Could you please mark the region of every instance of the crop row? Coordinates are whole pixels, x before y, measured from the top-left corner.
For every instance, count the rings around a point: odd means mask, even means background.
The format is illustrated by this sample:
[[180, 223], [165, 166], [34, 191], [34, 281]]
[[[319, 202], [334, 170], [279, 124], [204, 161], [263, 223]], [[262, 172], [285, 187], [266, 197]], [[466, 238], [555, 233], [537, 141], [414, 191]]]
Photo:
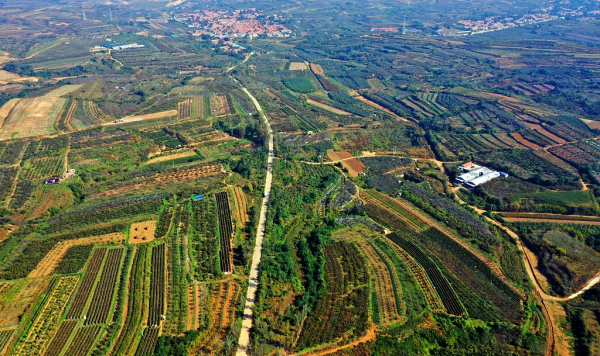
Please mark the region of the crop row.
[[12, 186], [13, 188], [15, 178], [18, 172], [18, 167], [2, 167], [0, 170], [0, 202], [9, 197], [12, 192]]
[[127, 200], [112, 202], [89, 208], [60, 215], [47, 221], [50, 223], [45, 232], [50, 233], [70, 229], [81, 226], [89, 225], [103, 222], [118, 218], [129, 217], [145, 213], [156, 212], [162, 205], [163, 196], [149, 196], [144, 199]]
[[142, 337], [140, 343], [136, 352], [134, 356], [149, 356], [153, 355], [158, 339], [160, 328], [150, 327], [146, 328]]
[[356, 336], [363, 334], [368, 327], [369, 301], [368, 275], [366, 269], [365, 262], [362, 256], [353, 244], [342, 242], [336, 242], [325, 246], [324, 251], [326, 260], [325, 267], [325, 277], [326, 289], [317, 301], [313, 310], [308, 314], [295, 347], [299, 350], [333, 341], [345, 334], [352, 333]]
[[127, 353], [134, 339], [135, 334], [141, 324], [144, 305], [144, 301], [143, 296], [146, 266], [146, 261], [149, 249], [149, 245], [140, 245], [137, 250], [133, 263], [130, 275], [129, 284], [129, 290], [127, 294], [128, 301], [127, 312], [124, 323], [124, 327], [115, 344], [113, 354], [118, 355], [123, 355]]
[[84, 311], [88, 299], [91, 293], [104, 259], [107, 252], [107, 248], [100, 248], [95, 250], [89, 263], [87, 270], [70, 307], [67, 313], [66, 317], [70, 319], [81, 317]]
[[6, 330], [0, 331], [0, 354], [2, 354], [4, 350], [12, 338], [13, 335], [15, 330], [13, 329], [9, 329], [11, 330]]
[[50, 337], [58, 324], [58, 321], [66, 306], [79, 280], [79, 276], [70, 276], [55, 279], [51, 291], [45, 299], [41, 307], [32, 319], [33, 321], [31, 326], [23, 340], [17, 347], [12, 354], [15, 355], [38, 355], [40, 350], [46, 343], [50, 341]]
[[58, 330], [54, 336], [47, 349], [44, 356], [59, 356], [62, 350], [67, 343], [70, 336], [77, 325], [79, 321], [75, 320], [64, 320], [61, 324]]
[[20, 157], [23, 150], [27, 144], [25, 140], [12, 143], [5, 143], [0, 146], [0, 165], [10, 164], [14, 164], [18, 162], [18, 158]]
[[26, 169], [24, 175], [25, 179], [31, 180], [60, 176], [63, 171], [64, 167], [64, 157], [60, 156], [56, 156], [52, 157], [48, 157], [32, 160], [27, 161], [25, 165]]
[[166, 260], [165, 251], [165, 245], [164, 243], [157, 246], [152, 249], [151, 264], [151, 276], [149, 302], [149, 310], [148, 325], [153, 327], [155, 326], [159, 326], [162, 318], [165, 312], [165, 258]]
[[165, 237], [168, 233], [171, 226], [172, 219], [173, 215], [173, 207], [166, 207], [161, 211], [155, 231], [155, 238], [161, 238]]
[[520, 295], [505, 283], [482, 261], [461, 245], [434, 227], [432, 227], [422, 232], [423, 238], [426, 239], [432, 240], [439, 245], [442, 250], [455, 256], [457, 260], [461, 261], [478, 276], [503, 294], [516, 306], [520, 307], [521, 299]]
[[16, 210], [21, 209], [25, 204], [34, 191], [38, 187], [35, 183], [31, 181], [22, 179], [18, 181], [14, 194], [11, 198], [9, 207]]
[[117, 283], [117, 279], [121, 265], [124, 249], [122, 248], [109, 250], [100, 280], [97, 285], [93, 294], [86, 318], [85, 325], [98, 324], [106, 323], [108, 317], [110, 312], [114, 294]]
[[183, 236], [187, 234], [187, 230], [189, 225], [189, 217], [190, 213], [188, 204], [177, 206], [174, 218], [174, 232], [168, 241], [169, 245], [168, 252], [168, 276], [170, 289], [168, 289], [167, 298], [169, 302], [168, 311], [168, 319], [165, 328], [173, 328], [168, 331], [175, 333], [181, 333], [186, 330], [187, 312], [186, 300], [185, 299], [187, 288], [186, 270], [183, 266], [185, 253], [185, 246], [183, 242]]
[[233, 221], [231, 217], [231, 212], [227, 192], [219, 192], [215, 194], [219, 223], [219, 228], [221, 239], [221, 247], [220, 251], [221, 267], [223, 273], [231, 273], [233, 270], [233, 257], [231, 244], [233, 239]]
[[415, 279], [428, 304], [433, 311], [446, 311], [445, 307], [430, 280], [424, 268], [419, 264], [415, 260], [412, 256], [396, 244], [392, 243], [390, 246], [402, 263], [406, 266]]
[[442, 274], [435, 263], [418, 247], [414, 244], [395, 233], [393, 233], [387, 236], [393, 242], [399, 246], [409, 254], [424, 268], [427, 275], [437, 292], [449, 314], [460, 315], [464, 314], [464, 309], [460, 303], [454, 291], [446, 279]]
[[194, 270], [195, 278], [199, 280], [205, 280], [213, 278], [220, 274], [219, 255], [219, 239], [217, 236], [217, 229], [218, 223], [216, 220], [215, 201], [206, 197], [204, 199], [192, 202], [191, 235], [191, 253], [196, 266]]
[[84, 326], [79, 328], [76, 333], [64, 355], [75, 356], [85, 356], [89, 353], [92, 348], [102, 329], [102, 325], [94, 325], [92, 326]]

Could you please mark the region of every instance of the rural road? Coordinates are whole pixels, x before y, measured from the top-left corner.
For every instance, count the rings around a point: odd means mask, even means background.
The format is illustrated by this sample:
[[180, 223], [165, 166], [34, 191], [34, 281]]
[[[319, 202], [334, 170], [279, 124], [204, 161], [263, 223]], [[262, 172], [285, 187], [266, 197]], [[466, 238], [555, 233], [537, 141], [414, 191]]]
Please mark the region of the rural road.
[[258, 283], [259, 266], [262, 255], [263, 240], [266, 226], [266, 219], [272, 181], [274, 152], [273, 135], [268, 119], [257, 100], [246, 88], [242, 87], [242, 89], [252, 101], [266, 125], [268, 132], [268, 153], [266, 177], [264, 189], [264, 196], [261, 207], [258, 226], [256, 234], [255, 248], [253, 254], [246, 300], [242, 324], [236, 356], [245, 356], [249, 354], [250, 336], [250, 330], [253, 324], [253, 311]]
[[[489, 222], [501, 228], [516, 241], [518, 247], [522, 252], [526, 271], [535, 288], [534, 294], [540, 302], [544, 316], [549, 324], [548, 329], [549, 333], [547, 343], [546, 356], [550, 356], [554, 355], [555, 351], [562, 355], [568, 355], [569, 346], [563, 331], [558, 328], [556, 320], [561, 318], [561, 314], [556, 314], [556, 307], [551, 304], [573, 299], [584, 293], [584, 292], [600, 282], [600, 272], [595, 275], [595, 277], [588, 281], [585, 286], [576, 292], [566, 297], [558, 297], [547, 294], [539, 281], [536, 273], [537, 265], [537, 261], [532, 261], [530, 257], [531, 253], [523, 243], [519, 235], [501, 223], [482, 214], [487, 212], [474, 206], [468, 205], [484, 217]], [[458, 194], [455, 194], [457, 201], [462, 204], [469, 205], [461, 199]]]

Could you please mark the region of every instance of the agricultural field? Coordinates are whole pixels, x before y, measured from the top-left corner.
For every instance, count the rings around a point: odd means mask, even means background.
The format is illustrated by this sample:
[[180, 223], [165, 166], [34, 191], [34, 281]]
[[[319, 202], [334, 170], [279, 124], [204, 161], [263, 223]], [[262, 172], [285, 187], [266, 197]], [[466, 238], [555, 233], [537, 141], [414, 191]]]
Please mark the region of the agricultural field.
[[[297, 1], [248, 2], [132, 1], [105, 3], [35, 0], [0, 4], [0, 189], [0, 355], [236, 355], [328, 354], [350, 356], [472, 354], [577, 356], [598, 354], [599, 271], [600, 227], [600, 92], [598, 85], [600, 3], [584, 0], [549, 5], [534, 1], [415, 2]], [[507, 174], [471, 189], [457, 184], [460, 166], [469, 161]]]
[[54, 125], [65, 102], [64, 96], [77, 89], [78, 85], [67, 85], [51, 91], [40, 97], [24, 99], [20, 101], [11, 109], [9, 114], [4, 121], [0, 135], [0, 139], [8, 139], [18, 137], [28, 137], [55, 133], [56, 130]]

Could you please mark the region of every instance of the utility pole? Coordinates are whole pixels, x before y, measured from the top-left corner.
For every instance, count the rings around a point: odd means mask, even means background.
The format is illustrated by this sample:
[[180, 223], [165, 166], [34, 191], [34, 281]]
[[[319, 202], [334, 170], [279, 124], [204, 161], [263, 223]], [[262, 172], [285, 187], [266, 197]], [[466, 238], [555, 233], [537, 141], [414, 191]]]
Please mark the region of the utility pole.
[[112, 21], [113, 20], [111, 8], [109, 6], [109, 19]]
[[402, 31], [402, 35], [405, 35], [406, 33], [406, 12], [404, 15], [403, 27]]

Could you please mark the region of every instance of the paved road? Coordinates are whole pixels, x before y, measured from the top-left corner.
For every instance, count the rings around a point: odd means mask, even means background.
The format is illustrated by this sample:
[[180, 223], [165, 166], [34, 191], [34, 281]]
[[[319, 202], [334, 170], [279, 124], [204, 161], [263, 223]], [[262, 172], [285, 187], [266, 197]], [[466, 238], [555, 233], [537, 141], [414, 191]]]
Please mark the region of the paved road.
[[256, 236], [256, 241], [252, 261], [249, 279], [249, 284], [241, 329], [236, 356], [245, 356], [249, 354], [250, 334], [250, 330], [253, 324], [253, 313], [252, 308], [255, 302], [256, 293], [258, 285], [258, 280], [259, 266], [262, 254], [263, 241], [266, 223], [266, 217], [271, 189], [272, 177], [272, 167], [274, 155], [273, 152], [273, 134], [267, 117], [262, 110], [257, 100], [247, 89], [242, 87], [242, 90], [249, 96], [265, 123], [268, 131], [268, 152], [267, 168], [264, 193]]

